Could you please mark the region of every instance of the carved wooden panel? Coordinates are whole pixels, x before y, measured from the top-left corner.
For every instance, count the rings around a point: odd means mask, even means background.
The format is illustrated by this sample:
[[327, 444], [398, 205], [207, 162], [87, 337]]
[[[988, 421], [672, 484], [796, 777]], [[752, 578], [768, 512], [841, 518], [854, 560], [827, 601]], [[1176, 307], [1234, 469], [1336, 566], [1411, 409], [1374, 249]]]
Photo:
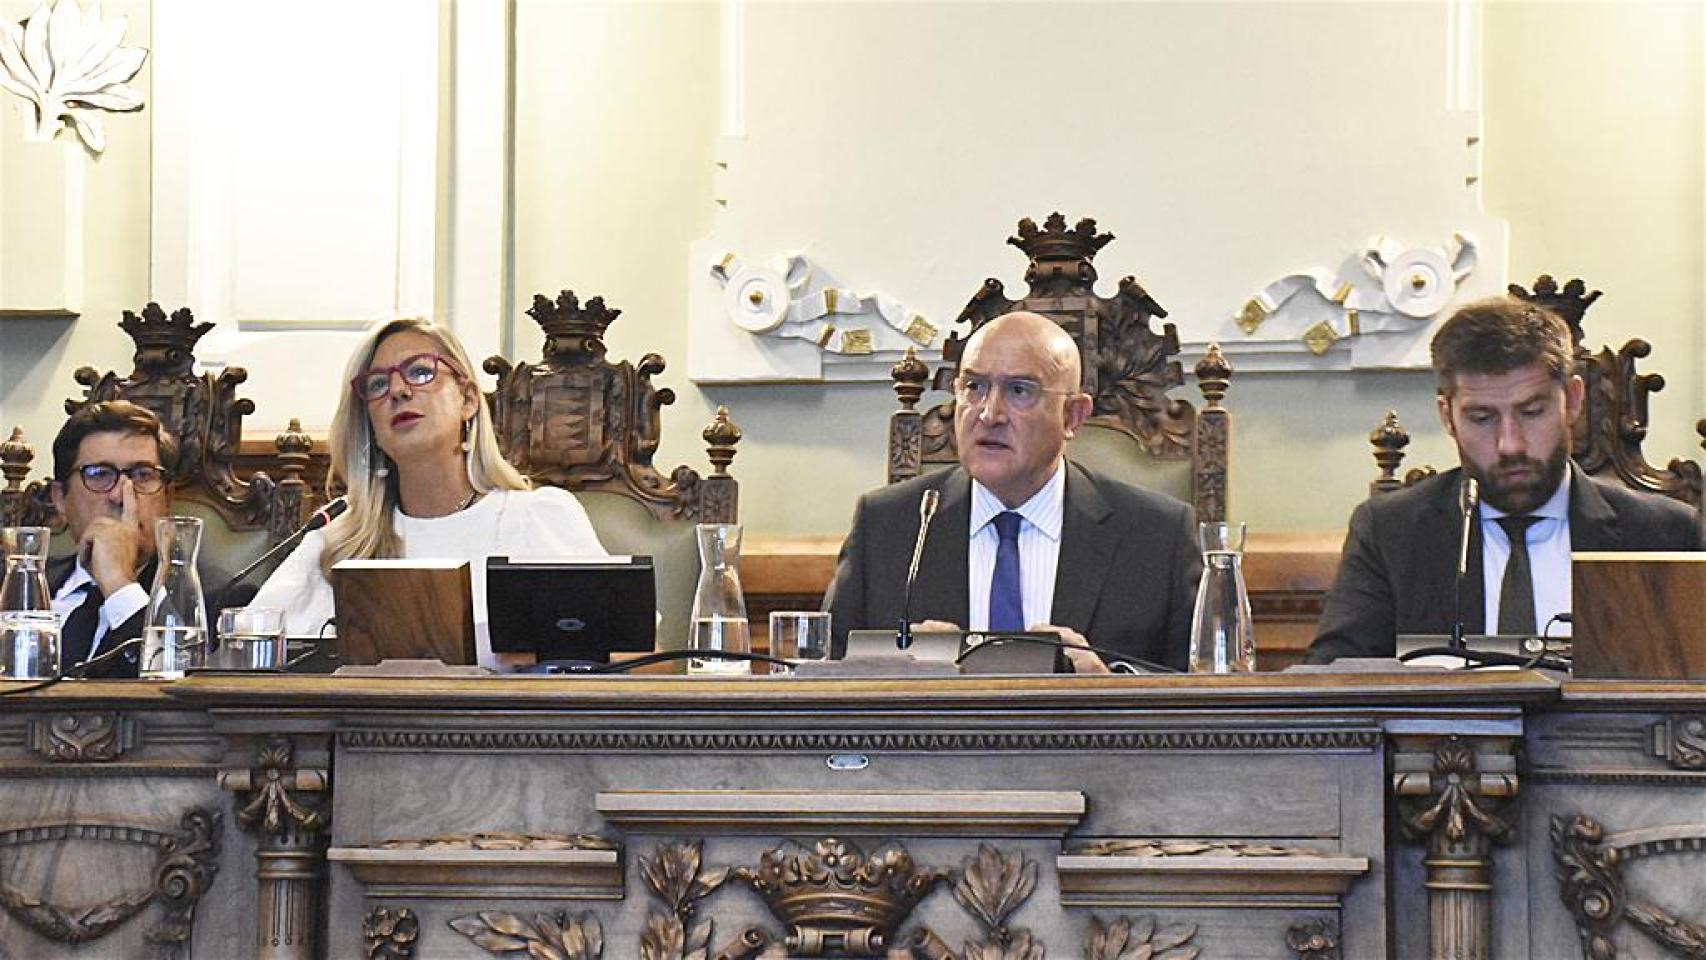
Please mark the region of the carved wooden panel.
[[[216, 878], [221, 818], [218, 812], [197, 808], [184, 812], [176, 829], [154, 829], [123, 822], [68, 822], [35, 824], [0, 831], [0, 908], [31, 935], [59, 944], [72, 945], [96, 943], [154, 906], [158, 907], [156, 921], [147, 929], [146, 939], [157, 947], [161, 956], [175, 958], [187, 955], [198, 903]], [[135, 846], [154, 851], [155, 857], [151, 870], [127, 885], [125, 891], [100, 903], [57, 903], [14, 885], [10, 875], [31, 849], [44, 846], [52, 848], [52, 859], [60, 859], [68, 845]], [[28, 943], [10, 943], [24, 957]], [[117, 869], [115, 859], [104, 858], [108, 869]]]
[[735, 522], [738, 510], [736, 481], [726, 472], [740, 434], [723, 409], [704, 434], [713, 468], [709, 477], [680, 465], [666, 479], [652, 464], [660, 439], [660, 410], [675, 400], [673, 390], [654, 387], [651, 378], [665, 369], [665, 360], [652, 352], [637, 363], [607, 361], [604, 331], [621, 313], [594, 296], [583, 305], [573, 291], [563, 290], [554, 301], [537, 294], [528, 312], [547, 334], [541, 361], [514, 363], [496, 355], [486, 360], [483, 369], [499, 377], [496, 389], [487, 396], [501, 446], [507, 458], [534, 481], [575, 490], [605, 490], [633, 497], [659, 518], [676, 517], [705, 522]]
[[[253, 401], [236, 396], [238, 387], [248, 379], [245, 369], [230, 366], [218, 374], [193, 372], [195, 344], [214, 324], [196, 322], [187, 306], [167, 314], [159, 304], [150, 302], [139, 314], [126, 310], [119, 325], [135, 341], [134, 368], [127, 376], [80, 367], [73, 376], [85, 388], [83, 399], [65, 402], [68, 415], [90, 403], [119, 399], [131, 401], [152, 410], [178, 442], [179, 455], [173, 478], [174, 496], [196, 499], [212, 506], [233, 530], [266, 529], [280, 539], [303, 522], [311, 506], [305, 484], [276, 482], [266, 471], [239, 478], [236, 469], [244, 417], [254, 411]], [[300, 472], [285, 476], [299, 481]]]
[[[949, 392], [967, 339], [991, 319], [1019, 309], [1048, 315], [1072, 336], [1082, 355], [1082, 387], [1093, 399], [1091, 422], [1128, 434], [1145, 454], [1162, 459], [1192, 461], [1194, 505], [1201, 520], [1225, 518], [1231, 416], [1220, 406], [1232, 369], [1213, 345], [1196, 370], [1207, 404], [1201, 413], [1188, 402], [1168, 394], [1183, 382], [1176, 327], [1169, 323], [1157, 334], [1152, 322], [1168, 314], [1131, 275], [1121, 279], [1114, 297], [1096, 295], [1094, 256], [1115, 237], [1097, 231], [1094, 219], [1084, 218], [1071, 228], [1057, 211], [1039, 228], [1029, 217], [1018, 222], [1017, 234], [1007, 241], [1028, 255], [1027, 296], [1011, 300], [1000, 280], [988, 278], [957, 318], [971, 327], [965, 336], [952, 332], [943, 345], [943, 363], [930, 383], [933, 389]], [[910, 353], [890, 371], [902, 405], [891, 420], [888, 472], [890, 482], [918, 475], [925, 463], [955, 463], [952, 399], [921, 413], [914, 409], [923, 386], [922, 364]]]

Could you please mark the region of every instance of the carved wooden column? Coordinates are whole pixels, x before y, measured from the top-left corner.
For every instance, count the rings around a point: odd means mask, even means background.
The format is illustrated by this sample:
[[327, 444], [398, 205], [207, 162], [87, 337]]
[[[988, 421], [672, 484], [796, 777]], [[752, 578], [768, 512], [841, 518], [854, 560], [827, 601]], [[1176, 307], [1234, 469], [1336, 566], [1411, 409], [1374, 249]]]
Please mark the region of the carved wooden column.
[[1381, 473], [1370, 485], [1370, 495], [1401, 489], [1404, 483], [1396, 474], [1404, 457], [1403, 449], [1411, 442], [1410, 434], [1400, 423], [1395, 410], [1388, 410], [1381, 424], [1374, 429], [1368, 438], [1375, 450], [1374, 456]]
[[887, 483], [896, 483], [919, 475], [922, 467], [923, 416], [916, 408], [924, 390], [929, 371], [925, 364], [917, 358], [915, 349], [908, 347], [905, 356], [890, 368], [890, 376], [901, 407], [891, 414], [889, 425]]
[[1227, 481], [1229, 470], [1231, 415], [1222, 404], [1233, 370], [1216, 343], [1212, 343], [1194, 369], [1206, 406], [1197, 413], [1196, 440], [1192, 447], [1194, 488], [1193, 498], [1200, 521], [1224, 521], [1227, 515]]
[[735, 448], [742, 436], [741, 432], [731, 419], [726, 406], [719, 406], [712, 421], [701, 433], [707, 445], [707, 453], [713, 470], [699, 484], [697, 521], [707, 523], [738, 523], [738, 481], [727, 472], [736, 452]]
[[258, 749], [254, 768], [221, 771], [220, 786], [237, 794], [237, 819], [241, 826], [257, 835], [256, 874], [258, 881], [256, 916], [256, 960], [312, 960], [318, 956], [319, 931], [323, 923], [320, 898], [326, 871], [325, 846], [329, 817], [329, 770], [297, 765], [295, 746], [288, 737], [273, 735]]
[[276, 540], [284, 540], [307, 520], [308, 507], [312, 499], [305, 476], [312, 457], [313, 440], [302, 429], [299, 418], [291, 418], [285, 431], [276, 436], [275, 441], [281, 476], [274, 493], [273, 507], [269, 522], [269, 531]]
[[1393, 757], [1393, 791], [1397, 799], [1401, 827], [1407, 839], [1425, 844], [1424, 869], [1429, 902], [1430, 957], [1436, 960], [1484, 960], [1491, 957], [1492, 845], [1506, 838], [1516, 822], [1514, 802], [1518, 789], [1513, 737], [1398, 736]]

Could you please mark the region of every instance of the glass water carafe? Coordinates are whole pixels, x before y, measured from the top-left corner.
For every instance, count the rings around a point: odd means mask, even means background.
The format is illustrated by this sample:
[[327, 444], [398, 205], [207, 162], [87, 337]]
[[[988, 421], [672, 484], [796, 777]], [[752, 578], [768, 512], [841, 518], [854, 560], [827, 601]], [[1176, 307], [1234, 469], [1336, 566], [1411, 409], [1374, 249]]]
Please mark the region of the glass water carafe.
[[[689, 649], [699, 651], [721, 651], [743, 654], [750, 653], [749, 627], [739, 571], [741, 528], [738, 524], [699, 524], [696, 528], [701, 567], [693, 605]], [[750, 663], [743, 659], [696, 657], [689, 659], [689, 674], [750, 674]]]
[[140, 677], [156, 679], [178, 679], [189, 669], [202, 667], [206, 662], [208, 633], [202, 587], [196, 566], [202, 532], [202, 521], [196, 518], [175, 516], [159, 519], [155, 526], [158, 563], [145, 620]]
[[1192, 624], [1189, 668], [1192, 673], [1218, 673], [1249, 672], [1255, 670], [1255, 651], [1251, 610], [1242, 571], [1245, 531], [1243, 523], [1205, 522], [1198, 525], [1203, 555], [1203, 569], [1196, 600]]
[[60, 624], [53, 610], [45, 571], [51, 531], [45, 527], [0, 527], [0, 549], [4, 556], [4, 580], [0, 582], [0, 677], [23, 680], [52, 678], [60, 671]]

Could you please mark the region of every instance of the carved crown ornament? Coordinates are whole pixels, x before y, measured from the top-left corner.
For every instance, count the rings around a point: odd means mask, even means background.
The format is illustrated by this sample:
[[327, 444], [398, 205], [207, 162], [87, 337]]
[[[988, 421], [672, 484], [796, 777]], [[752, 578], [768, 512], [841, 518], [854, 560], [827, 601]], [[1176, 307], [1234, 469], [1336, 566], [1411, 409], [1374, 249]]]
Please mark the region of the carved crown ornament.
[[707, 478], [687, 466], [679, 466], [666, 478], [652, 465], [661, 437], [661, 408], [675, 401], [672, 389], [654, 387], [652, 377], [665, 369], [665, 360], [655, 352], [644, 355], [638, 364], [606, 361], [605, 331], [622, 313], [595, 296], [583, 304], [573, 291], [563, 289], [554, 300], [536, 294], [528, 312], [547, 336], [539, 363], [513, 363], [501, 356], [488, 357], [482, 368], [499, 379], [495, 390], [487, 395], [500, 447], [509, 461], [535, 481], [577, 490], [608, 490], [636, 498], [656, 516], [734, 522], [737, 498], [735, 480], [726, 473], [741, 435], [723, 408], [703, 436], [711, 450], [713, 473]]
[[[914, 958], [918, 960], [1046, 960], [1046, 944], [1030, 930], [1012, 925], [1012, 917], [1035, 893], [1038, 865], [1021, 854], [983, 844], [952, 871], [918, 864], [902, 846], [891, 843], [868, 856], [852, 844], [827, 836], [809, 847], [785, 845], [764, 852], [756, 866], [707, 867], [701, 841], [670, 842], [641, 857], [639, 874], [655, 903], [639, 931], [636, 955], [643, 960], [800, 960], [807, 958]], [[448, 924], [492, 956], [558, 960], [603, 960], [605, 925], [594, 912], [523, 913], [486, 911], [454, 918]], [[1068, 953], [1092, 960], [1195, 960], [1201, 951], [1193, 943], [1196, 924], [1161, 924], [1153, 917], [1091, 918], [1080, 950]], [[704, 914], [710, 898], [735, 885], [733, 880], [760, 896], [787, 932], [781, 934], [755, 923], [719, 940], [714, 919]], [[944, 884], [977, 928], [958, 951], [927, 925], [903, 929], [918, 904]]]
[[129, 85], [149, 54], [146, 48], [123, 45], [128, 18], [104, 19], [99, 0], [84, 11], [77, 0], [42, 2], [25, 20], [14, 23], [0, 20], [0, 88], [24, 100], [24, 139], [32, 141], [48, 141], [69, 126], [88, 150], [97, 155], [105, 150], [105, 134], [97, 111], [127, 112], [141, 110], [145, 102], [140, 92]]
[[234, 530], [267, 528], [282, 538], [299, 524], [305, 486], [299, 483], [279, 484], [262, 471], [241, 479], [236, 471], [244, 417], [254, 412], [254, 401], [236, 396], [238, 388], [249, 378], [246, 369], [230, 366], [218, 373], [194, 373], [194, 346], [214, 325], [196, 321], [188, 307], [167, 313], [158, 303], [150, 302], [138, 313], [125, 310], [119, 325], [134, 341], [133, 370], [125, 376], [84, 366], [75, 371], [74, 380], [84, 387], [84, 399], [65, 401], [68, 415], [92, 403], [123, 399], [150, 409], [178, 443], [177, 461], [172, 466], [173, 491], [202, 490], [207, 501]]

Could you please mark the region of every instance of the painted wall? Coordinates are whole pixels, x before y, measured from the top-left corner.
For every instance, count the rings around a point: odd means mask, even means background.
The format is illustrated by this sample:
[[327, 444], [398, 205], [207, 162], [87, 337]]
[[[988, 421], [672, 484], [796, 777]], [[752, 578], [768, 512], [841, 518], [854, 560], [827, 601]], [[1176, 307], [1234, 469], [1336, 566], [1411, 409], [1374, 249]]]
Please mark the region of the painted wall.
[[[150, 136], [147, 109], [133, 114], [102, 114], [107, 140], [105, 154], [83, 161], [84, 214], [81, 221], [83, 285], [80, 319], [0, 319], [0, 423], [9, 437], [12, 426], [21, 426], [35, 446], [39, 476], [49, 472], [51, 438], [63, 420], [63, 400], [82, 393], [71, 377], [79, 366], [130, 370], [132, 343], [115, 325], [124, 309], [139, 309], [148, 298]], [[82, 152], [83, 147], [65, 133], [49, 144], [26, 144], [21, 141], [21, 127], [12, 95], [0, 92], [0, 176], [11, 178], [18, 168], [13, 161], [27, 151]], [[149, 46], [149, 3], [110, 0], [102, 5], [107, 18], [128, 17], [127, 45]], [[27, 216], [9, 205], [0, 212], [8, 242], [20, 232], [27, 238], [31, 229]], [[0, 3], [0, 16], [16, 21], [28, 16], [37, 3], [6, 0]], [[151, 70], [147, 64], [129, 85], [150, 97]], [[18, 185], [8, 178], [8, 192]]]
[[[696, 387], [686, 379], [688, 244], [708, 233], [716, 218], [720, 50], [718, 8], [711, 4], [573, 3], [519, 0], [516, 13], [515, 282], [518, 299], [568, 286], [624, 309], [609, 337], [613, 356], [633, 358], [653, 350], [670, 360], [659, 380], [679, 397], [667, 412], [659, 466], [706, 465], [698, 434], [717, 404], [728, 404], [747, 435], [734, 466], [742, 480], [744, 517], [756, 534], [832, 534], [843, 530], [856, 494], [882, 482], [882, 431], [894, 397], [880, 384]], [[1697, 4], [1500, 4], [1485, 8], [1485, 205], [1511, 225], [1511, 277], [1527, 280], [1541, 270], [1584, 277], [1609, 293], [1595, 309], [1590, 337], [1614, 343], [1639, 334], [1652, 341], [1669, 386], [1656, 400], [1651, 457], [1702, 456], [1691, 424], [1706, 411], [1706, 314], [1701, 277], [1706, 255], [1702, 15]], [[1448, 463], [1451, 449], [1433, 419], [1431, 383], [1425, 374], [1363, 372], [1322, 375], [1269, 375], [1238, 378], [1228, 399], [1236, 419], [1231, 509], [1259, 530], [1338, 530], [1374, 472], [1365, 435], [1391, 406], [1417, 434], [1410, 462]], [[84, 315], [79, 321], [0, 321], [0, 417], [23, 426], [44, 455], [77, 366], [129, 368], [129, 341], [113, 326], [122, 311], [149, 299], [149, 114], [110, 117], [108, 155], [88, 164]], [[1016, 287], [1023, 263], [1005, 246], [1004, 222], [967, 238], [979, 267], [966, 292], [987, 272], [1001, 272]], [[1123, 237], [1105, 252], [1105, 278], [1147, 269], [1137, 238], [1191, 227], [1106, 223]], [[528, 317], [510, 319], [519, 357], [535, 356], [541, 339]], [[147, 42], [147, 4], [108, 4], [132, 17], [132, 38]], [[1107, 127], [1109, 155], [1141, 147], [1141, 133]], [[905, 216], [922, 220], [943, 214], [921, 196]], [[13, 150], [17, 121], [8, 115], [0, 149]], [[1284, 22], [1273, 28], [1275, 45], [1285, 45]], [[146, 66], [135, 82], [146, 91], [151, 72]], [[971, 42], [952, 55], [977, 56]]]

